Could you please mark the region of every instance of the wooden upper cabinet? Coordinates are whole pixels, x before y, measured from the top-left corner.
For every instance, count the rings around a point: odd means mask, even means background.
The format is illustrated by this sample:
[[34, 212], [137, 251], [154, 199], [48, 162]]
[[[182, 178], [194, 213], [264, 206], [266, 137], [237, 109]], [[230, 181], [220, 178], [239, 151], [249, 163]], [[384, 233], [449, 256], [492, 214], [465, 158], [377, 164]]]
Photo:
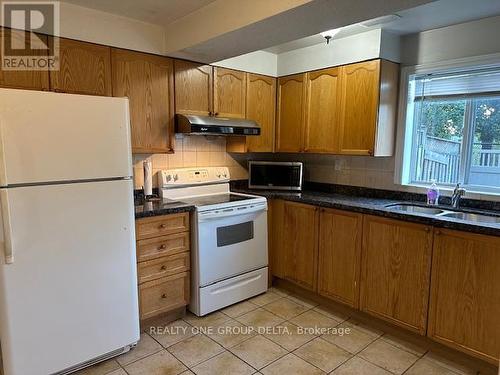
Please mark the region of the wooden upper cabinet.
[[241, 118], [245, 118], [246, 114], [246, 73], [244, 72], [224, 68], [216, 67], [214, 69], [214, 115], [220, 117]]
[[500, 276], [499, 272], [500, 264], [500, 238], [451, 230], [437, 229], [434, 239], [434, 252], [433, 261], [428, 336], [442, 343], [497, 365], [500, 357]]
[[305, 73], [284, 77], [278, 79], [277, 109], [278, 113], [276, 127], [276, 150], [279, 152], [298, 152], [302, 151], [303, 141], [303, 133], [305, 94]]
[[[112, 96], [111, 67], [111, 49], [107, 46], [100, 45], [63, 38], [59, 38], [60, 51], [59, 70], [53, 70], [49, 72], [51, 90], [58, 92], [84, 94], [93, 95]], [[50, 37], [48, 42], [52, 45], [56, 38]]]
[[365, 62], [342, 66], [342, 101], [338, 131], [338, 154], [358, 155], [391, 156], [393, 152], [397, 102], [398, 80], [399, 68], [397, 64], [383, 60], [374, 60]]
[[119, 97], [128, 97], [130, 102], [132, 150], [135, 153], [162, 153], [171, 152], [171, 132], [173, 132], [174, 94], [173, 63], [172, 59], [164, 57], [118, 49], [112, 49], [113, 87], [113, 95]]
[[293, 282], [304, 288], [315, 291], [316, 289], [318, 254], [318, 208], [314, 206], [299, 203], [284, 201], [284, 210], [283, 237], [282, 245], [285, 259], [284, 274], [285, 279]]
[[247, 73], [246, 106], [246, 118], [255, 121], [259, 124], [261, 132], [260, 136], [252, 136], [228, 137], [227, 142], [227, 152], [274, 152], [275, 126], [276, 90], [276, 78], [257, 74]]
[[331, 68], [307, 73], [306, 78], [306, 90], [307, 94], [305, 114], [304, 145], [304, 151], [308, 152], [323, 153], [335, 153], [337, 149], [337, 132], [341, 99], [341, 93], [340, 76], [341, 68]]
[[426, 333], [430, 279], [431, 260], [433, 240], [432, 227], [418, 224], [366, 215], [364, 217], [360, 306], [361, 310], [423, 335]]
[[318, 293], [326, 297], [348, 305], [357, 309], [359, 298], [359, 283], [361, 260], [362, 229], [363, 221], [361, 214], [331, 209], [321, 209], [319, 219], [319, 249], [318, 272]]
[[274, 152], [275, 119], [276, 97], [276, 78], [249, 73], [247, 77], [247, 86], [246, 103], [247, 113], [246, 118], [256, 121], [260, 126], [261, 134], [258, 136], [246, 136], [248, 152]]
[[[45, 90], [49, 90], [49, 74], [48, 70], [8, 70], [0, 69], [0, 87], [24, 89]], [[28, 47], [27, 32], [5, 28], [0, 28], [0, 36], [5, 44], [4, 47], [12, 44], [21, 43]], [[47, 36], [37, 34], [36, 36], [38, 40], [34, 39], [34, 44], [30, 47], [38, 49], [30, 50], [30, 55], [34, 56], [47, 55], [47, 47], [48, 45]], [[3, 61], [2, 51], [0, 51], [0, 59]]]
[[213, 69], [211, 66], [182, 60], [174, 60], [175, 74], [175, 113], [199, 115], [211, 115], [213, 112]]

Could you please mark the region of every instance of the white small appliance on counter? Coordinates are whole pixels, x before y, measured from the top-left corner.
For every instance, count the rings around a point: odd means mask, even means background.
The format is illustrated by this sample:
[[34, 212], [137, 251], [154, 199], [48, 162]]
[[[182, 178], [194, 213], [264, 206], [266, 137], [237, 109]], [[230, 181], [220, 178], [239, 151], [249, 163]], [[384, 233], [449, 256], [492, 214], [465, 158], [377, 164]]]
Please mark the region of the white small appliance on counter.
[[227, 167], [206, 167], [163, 170], [158, 174], [161, 197], [193, 204], [196, 208], [194, 213], [192, 233], [192, 266], [190, 311], [197, 315], [201, 316], [267, 291], [268, 280], [267, 200], [263, 197], [229, 192], [229, 172]]
[[131, 152], [128, 99], [9, 89], [0, 89], [0, 332], [4, 375], [32, 375], [67, 374], [125, 352], [139, 341], [139, 329]]

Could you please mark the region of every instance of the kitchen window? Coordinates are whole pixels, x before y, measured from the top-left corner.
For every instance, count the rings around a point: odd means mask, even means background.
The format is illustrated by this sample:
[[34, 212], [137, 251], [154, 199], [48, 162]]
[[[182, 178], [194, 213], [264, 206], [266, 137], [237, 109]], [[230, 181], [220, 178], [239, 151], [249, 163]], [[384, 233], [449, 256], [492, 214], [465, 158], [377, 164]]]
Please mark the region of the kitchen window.
[[500, 193], [500, 67], [490, 67], [479, 69], [470, 68], [459, 70], [404, 74], [406, 87], [406, 114], [404, 130], [402, 175], [401, 180], [404, 185], [428, 185], [434, 181], [443, 186], [453, 186], [459, 183], [471, 191]]

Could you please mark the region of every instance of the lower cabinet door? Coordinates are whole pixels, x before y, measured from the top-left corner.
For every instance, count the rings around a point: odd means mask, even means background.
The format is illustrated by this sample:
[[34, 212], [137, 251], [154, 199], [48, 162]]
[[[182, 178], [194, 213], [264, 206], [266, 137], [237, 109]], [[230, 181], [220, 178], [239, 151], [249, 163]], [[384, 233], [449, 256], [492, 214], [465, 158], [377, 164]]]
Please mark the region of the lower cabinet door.
[[284, 202], [283, 250], [285, 258], [284, 277], [288, 280], [293, 282], [304, 288], [314, 291], [316, 291], [317, 260], [318, 216], [318, 208], [314, 206], [292, 202]]
[[357, 309], [359, 300], [359, 283], [361, 254], [362, 214], [345, 211], [329, 209], [321, 209], [320, 214], [318, 274], [318, 293], [323, 296], [327, 297], [348, 305]]
[[143, 283], [139, 285], [140, 315], [141, 320], [151, 318], [168, 311], [187, 305], [189, 302], [189, 272], [186, 272]]
[[364, 216], [361, 287], [360, 306], [361, 310], [423, 335], [426, 334], [432, 251], [433, 240], [432, 233], [432, 227], [428, 226], [372, 216]]
[[500, 239], [496, 237], [442, 229], [436, 229], [434, 240], [434, 246], [428, 336], [437, 341], [492, 363], [498, 365], [500, 354]]

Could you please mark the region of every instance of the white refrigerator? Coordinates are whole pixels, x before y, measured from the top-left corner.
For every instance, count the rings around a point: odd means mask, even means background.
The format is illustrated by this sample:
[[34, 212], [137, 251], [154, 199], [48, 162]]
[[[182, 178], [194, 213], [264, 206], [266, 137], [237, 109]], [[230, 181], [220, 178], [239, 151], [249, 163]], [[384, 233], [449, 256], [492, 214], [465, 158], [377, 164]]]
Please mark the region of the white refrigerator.
[[126, 351], [139, 340], [139, 331], [131, 151], [128, 99], [8, 89], [0, 89], [0, 337], [5, 375], [28, 375], [65, 374]]

